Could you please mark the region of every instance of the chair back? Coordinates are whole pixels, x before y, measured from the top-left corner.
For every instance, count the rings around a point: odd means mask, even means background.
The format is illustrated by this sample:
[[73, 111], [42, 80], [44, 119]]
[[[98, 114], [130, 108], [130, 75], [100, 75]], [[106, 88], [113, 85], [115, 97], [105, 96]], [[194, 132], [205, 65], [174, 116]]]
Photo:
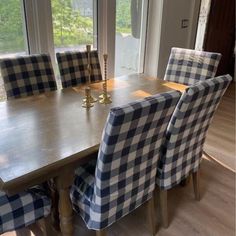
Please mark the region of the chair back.
[[47, 54], [40, 54], [38, 55], [22, 56], [14, 58], [5, 58], [0, 60], [1, 73], [2, 75], [7, 98], [19, 98], [28, 96], [35, 95], [46, 92], [56, 90], [57, 87], [53, 70], [50, 56]]
[[152, 96], [129, 104], [121, 107], [112, 108], [108, 117], [103, 133], [99, 151], [95, 174], [95, 183], [93, 200], [94, 204], [93, 214], [90, 215], [94, 224], [90, 228], [103, 228], [111, 224], [123, 216], [127, 214], [151, 198], [155, 185], [157, 167], [157, 163], [159, 156], [159, 149], [163, 140], [169, 120], [180, 97], [180, 92], [173, 91]]
[[[77, 86], [82, 83], [84, 83], [88, 82], [89, 78], [88, 69], [88, 55], [86, 51], [82, 52], [76, 51], [67, 51], [69, 52], [56, 53], [57, 60], [58, 64], [63, 88]], [[102, 77], [98, 54], [98, 52], [96, 51], [91, 51], [90, 53], [91, 69], [91, 82], [101, 81]]]
[[163, 189], [168, 189], [173, 187], [178, 184], [192, 172], [196, 172], [198, 170], [202, 156], [203, 151], [203, 147], [208, 129], [214, 114], [219, 104], [221, 99], [232, 79], [229, 75], [225, 75], [198, 83], [198, 84], [190, 87], [183, 93], [173, 114], [167, 129], [166, 139], [161, 151], [161, 157], [159, 160], [158, 167], [157, 184]]
[[164, 80], [173, 82], [180, 83], [187, 85], [192, 85], [200, 81], [204, 81], [215, 76], [221, 58], [221, 54], [217, 53], [200, 51], [193, 50], [180, 48], [176, 48], [172, 48], [165, 74]]

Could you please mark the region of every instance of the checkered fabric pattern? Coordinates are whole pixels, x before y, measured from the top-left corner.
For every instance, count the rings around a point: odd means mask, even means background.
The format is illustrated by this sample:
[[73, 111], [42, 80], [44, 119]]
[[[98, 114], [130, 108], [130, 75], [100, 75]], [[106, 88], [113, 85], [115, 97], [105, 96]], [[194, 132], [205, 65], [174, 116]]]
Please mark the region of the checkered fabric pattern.
[[158, 164], [157, 184], [159, 185], [161, 189], [169, 189], [180, 183], [184, 179], [191, 173], [197, 171], [201, 161], [206, 134], [214, 114], [226, 89], [232, 79], [229, 75], [225, 75], [204, 81], [190, 87], [183, 94], [174, 112], [167, 129], [166, 139], [161, 151], [161, 157]]
[[205, 81], [206, 79], [213, 78], [215, 75], [221, 58], [221, 54], [187, 49], [177, 48], [172, 48], [168, 63], [165, 74], [164, 80], [173, 82], [180, 83], [187, 85], [192, 85], [200, 81]]
[[[59, 68], [61, 77], [62, 85], [63, 88], [75, 86], [78, 86], [79, 84], [88, 82], [89, 78], [88, 77], [88, 72], [87, 68], [88, 64], [88, 55], [86, 51], [82, 52], [74, 51], [68, 51], [70, 52], [57, 53], [56, 55]], [[99, 60], [98, 53], [97, 51], [91, 51], [90, 55], [91, 65], [91, 82], [101, 81], [102, 77]]]
[[7, 96], [7, 98], [19, 98], [28, 96], [35, 95], [46, 92], [56, 90], [57, 88], [53, 70], [51, 60], [49, 55], [45, 54], [39, 54], [41, 55], [22, 56], [14, 58], [9, 58], [1, 59], [0, 62], [1, 71]]
[[126, 215], [151, 198], [155, 185], [157, 167], [157, 163], [159, 156], [159, 151], [169, 120], [180, 97], [180, 93], [176, 91], [153, 96], [137, 101], [121, 107], [112, 108], [109, 114], [103, 133], [97, 160], [98, 161], [79, 168], [76, 172], [76, 176], [74, 184], [71, 189], [71, 197], [75, 211], [81, 215], [87, 225], [88, 228], [96, 230], [102, 229], [110, 225], [122, 217]]
[[29, 189], [25, 191], [15, 195], [9, 196], [5, 193], [0, 191], [0, 234], [28, 226], [34, 223], [38, 220], [49, 215], [51, 208], [51, 202], [46, 192], [43, 188], [39, 186], [34, 187]]

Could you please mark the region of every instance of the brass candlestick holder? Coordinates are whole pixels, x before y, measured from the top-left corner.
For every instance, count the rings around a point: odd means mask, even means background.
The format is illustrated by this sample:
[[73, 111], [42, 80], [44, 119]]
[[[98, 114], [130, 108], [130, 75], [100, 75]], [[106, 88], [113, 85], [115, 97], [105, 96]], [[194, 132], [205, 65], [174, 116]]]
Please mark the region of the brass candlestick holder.
[[103, 85], [103, 93], [98, 97], [101, 99], [98, 101], [102, 104], [108, 104], [112, 103], [111, 97], [107, 92], [107, 63], [108, 55], [106, 54], [103, 55], [104, 61], [104, 80], [105, 80], [102, 85]]
[[86, 87], [85, 90], [85, 98], [83, 100], [82, 107], [86, 108], [90, 108], [94, 106], [94, 105], [90, 100], [91, 95], [91, 91], [90, 87]]
[[85, 89], [85, 99], [84, 97], [82, 107], [89, 108], [94, 106], [91, 104], [97, 102], [97, 99], [92, 96], [91, 93], [91, 87], [90, 89], [91, 81], [91, 61], [90, 57], [91, 49], [91, 45], [86, 45], [86, 47], [88, 58], [88, 63], [87, 67], [88, 73], [88, 83], [89, 83], [87, 87]]

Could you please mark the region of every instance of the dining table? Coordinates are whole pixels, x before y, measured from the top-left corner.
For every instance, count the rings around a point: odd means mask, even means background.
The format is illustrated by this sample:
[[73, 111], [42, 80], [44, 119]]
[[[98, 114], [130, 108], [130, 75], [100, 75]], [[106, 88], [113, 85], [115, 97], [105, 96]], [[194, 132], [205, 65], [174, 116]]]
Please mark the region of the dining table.
[[[111, 95], [112, 103], [108, 104], [101, 104], [97, 101], [90, 109], [82, 107], [82, 102], [85, 95], [85, 88], [87, 84], [59, 90], [24, 98], [4, 101], [0, 103], [0, 190], [10, 194], [14, 194], [36, 185], [52, 179], [55, 180], [56, 186], [59, 196], [59, 200], [60, 226], [62, 234], [67, 236], [73, 234], [73, 211], [69, 193], [70, 187], [73, 181], [75, 168], [89, 161], [95, 155], [92, 155], [98, 151], [104, 126], [105, 125], [110, 108], [123, 105], [136, 100], [159, 93], [175, 90], [184, 91], [186, 86], [141, 74], [135, 74], [107, 80], [107, 91]], [[92, 95], [98, 98], [102, 91], [102, 82], [97, 82], [90, 85]]]

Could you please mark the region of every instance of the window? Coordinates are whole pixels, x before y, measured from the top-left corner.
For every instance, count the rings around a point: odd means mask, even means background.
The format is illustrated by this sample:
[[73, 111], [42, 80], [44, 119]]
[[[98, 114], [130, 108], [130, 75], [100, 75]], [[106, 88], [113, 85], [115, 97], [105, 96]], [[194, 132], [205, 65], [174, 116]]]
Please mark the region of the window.
[[97, 46], [97, 36], [96, 1], [92, 0], [51, 0], [52, 7], [53, 29], [54, 45], [56, 52], [59, 51], [73, 50], [75, 49], [79, 50], [84, 49], [87, 44], [92, 44], [95, 49]]
[[1, 0], [0, 3], [0, 58], [5, 56], [9, 56], [19, 54], [24, 54], [28, 51], [27, 44], [26, 34], [23, 13], [23, 4], [21, 0]]
[[[20, 0], [1, 0], [0, 3], [0, 59], [4, 57], [12, 57], [18, 55], [26, 54], [28, 51], [26, 32], [24, 17], [23, 2]], [[0, 73], [0, 101], [5, 100], [5, 92], [2, 79]]]

